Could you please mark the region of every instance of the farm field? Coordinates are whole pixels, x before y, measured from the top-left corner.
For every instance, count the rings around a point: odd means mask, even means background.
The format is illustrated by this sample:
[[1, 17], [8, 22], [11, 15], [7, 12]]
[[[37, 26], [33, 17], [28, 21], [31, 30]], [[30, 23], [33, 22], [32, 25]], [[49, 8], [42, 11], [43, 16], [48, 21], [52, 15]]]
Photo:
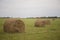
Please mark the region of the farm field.
[[[49, 25], [44, 26], [46, 27], [35, 27], [34, 24], [36, 20], [37, 19], [20, 19], [24, 21], [25, 25], [25, 33], [5, 33], [3, 30], [3, 26], [5, 19], [1, 19], [0, 17], [0, 40], [60, 40], [60, 19], [55, 19], [53, 22], [51, 19], [51, 24]], [[41, 18], [41, 20], [42, 20], [42, 19]], [[43, 18], [43, 20], [44, 20], [44, 19]]]

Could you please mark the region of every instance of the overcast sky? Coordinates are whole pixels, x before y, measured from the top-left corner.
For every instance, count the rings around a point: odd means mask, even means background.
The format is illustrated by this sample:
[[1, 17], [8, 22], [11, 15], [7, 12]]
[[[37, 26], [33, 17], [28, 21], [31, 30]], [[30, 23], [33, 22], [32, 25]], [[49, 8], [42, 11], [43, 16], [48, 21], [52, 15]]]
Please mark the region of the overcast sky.
[[60, 0], [0, 0], [0, 16], [6, 16], [19, 17], [27, 17], [34, 16], [32, 17], [40, 16], [38, 17], [43, 16], [60, 16]]

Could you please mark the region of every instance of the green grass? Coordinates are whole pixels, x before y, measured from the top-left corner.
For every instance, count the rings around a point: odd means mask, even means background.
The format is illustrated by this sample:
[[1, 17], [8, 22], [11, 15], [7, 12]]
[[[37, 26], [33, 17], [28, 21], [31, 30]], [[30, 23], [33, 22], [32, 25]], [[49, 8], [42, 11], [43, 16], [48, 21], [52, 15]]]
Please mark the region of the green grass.
[[0, 19], [0, 40], [60, 40], [60, 19], [56, 19], [56, 20], [51, 22], [51, 25], [46, 25], [46, 27], [34, 27], [34, 23], [36, 19], [20, 19], [24, 21], [25, 25], [25, 33], [7, 33], [3, 32], [3, 26], [5, 19]]

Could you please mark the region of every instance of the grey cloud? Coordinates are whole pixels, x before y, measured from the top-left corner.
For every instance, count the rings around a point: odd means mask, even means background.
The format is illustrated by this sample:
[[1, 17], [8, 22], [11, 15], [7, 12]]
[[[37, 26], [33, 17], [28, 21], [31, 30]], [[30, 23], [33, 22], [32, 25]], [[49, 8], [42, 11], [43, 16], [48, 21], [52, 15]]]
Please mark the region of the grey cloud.
[[8, 16], [21, 17], [34, 16], [60, 16], [60, 1], [58, 0], [0, 0], [0, 16]]

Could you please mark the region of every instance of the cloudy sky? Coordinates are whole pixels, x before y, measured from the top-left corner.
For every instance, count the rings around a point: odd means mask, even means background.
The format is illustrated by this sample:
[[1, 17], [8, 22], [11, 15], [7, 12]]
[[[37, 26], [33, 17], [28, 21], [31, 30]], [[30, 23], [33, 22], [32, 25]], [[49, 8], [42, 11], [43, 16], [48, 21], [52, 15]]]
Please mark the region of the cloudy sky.
[[60, 16], [60, 0], [0, 0], [0, 16], [3, 16], [1, 17], [5, 16], [18, 17], [29, 17], [32, 16], [30, 17], [34, 16], [32, 17], [40, 16], [38, 17], [43, 16]]

